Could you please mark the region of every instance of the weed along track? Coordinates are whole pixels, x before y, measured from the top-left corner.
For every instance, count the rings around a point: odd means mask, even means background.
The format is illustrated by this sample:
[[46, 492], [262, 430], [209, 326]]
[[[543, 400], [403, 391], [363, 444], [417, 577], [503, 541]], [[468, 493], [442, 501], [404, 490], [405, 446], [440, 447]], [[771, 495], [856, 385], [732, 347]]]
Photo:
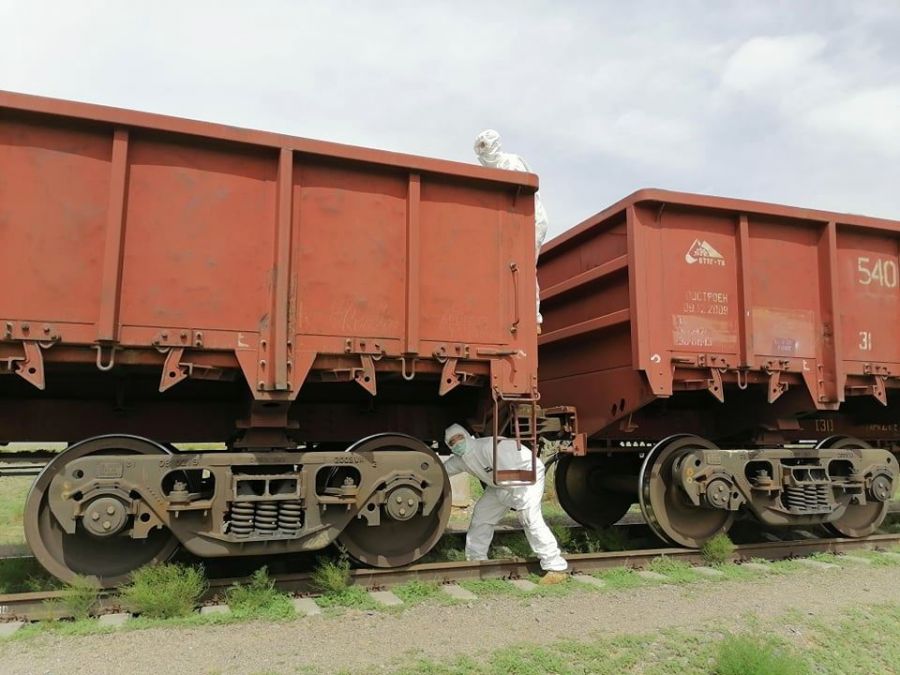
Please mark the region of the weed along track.
[[[536, 560], [517, 558], [477, 562], [436, 562], [391, 569], [342, 569], [332, 562], [312, 572], [267, 576], [264, 571], [240, 578], [203, 580], [196, 575], [196, 568], [155, 567], [157, 579], [150, 580], [147, 588], [128, 587], [103, 591], [73, 587], [61, 591], [0, 595], [0, 636], [10, 636], [28, 623], [45, 620], [96, 617], [104, 626], [117, 626], [133, 617], [127, 605], [135, 606], [133, 595], [146, 595], [144, 615], [162, 618], [182, 616], [196, 609], [202, 614], [228, 614], [253, 616], [253, 605], [273, 604], [280, 619], [294, 614], [311, 615], [333, 606], [353, 606], [368, 609], [397, 607], [434, 594], [451, 600], [476, 601], [481, 594], [540, 592], [534, 576], [540, 570]], [[739, 545], [720, 556], [721, 565], [710, 565], [708, 553], [682, 548], [666, 548], [567, 555], [572, 573], [570, 583], [597, 588], [740, 578], [768, 573], [777, 569], [764, 561], [789, 561], [799, 569], [827, 570], [836, 566], [862, 566], [876, 564], [900, 564], [900, 534], [882, 534], [860, 539], [839, 538], [784, 541]], [[194, 605], [176, 611], [154, 607], [154, 584], [167, 585], [166, 569], [189, 571], [173, 580], [180, 594], [193, 598]]]

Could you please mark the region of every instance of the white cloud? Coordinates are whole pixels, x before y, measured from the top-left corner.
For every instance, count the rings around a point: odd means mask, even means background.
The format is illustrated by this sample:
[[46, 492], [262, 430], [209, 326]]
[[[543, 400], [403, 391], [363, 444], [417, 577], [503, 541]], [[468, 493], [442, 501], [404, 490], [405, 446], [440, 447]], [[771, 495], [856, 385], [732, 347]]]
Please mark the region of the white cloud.
[[823, 106], [811, 109], [808, 114], [808, 120], [811, 125], [824, 134], [838, 134], [867, 145], [873, 152], [882, 152], [892, 157], [900, 157], [900, 85], [894, 85], [877, 88], [861, 90]]
[[667, 115], [639, 109], [631, 109], [605, 118], [584, 119], [578, 127], [566, 127], [570, 141], [581, 145], [581, 153], [600, 153], [613, 161], [633, 162], [641, 166], [664, 166], [668, 168], [695, 168], [701, 161], [702, 139], [693, 122], [689, 119], [675, 115]]
[[896, 83], [900, 81], [900, 6], [883, 3], [848, 3], [799, 0], [790, 3], [618, 2], [609, 1], [556, 3], [545, 0], [440, 3], [273, 0], [254, 4], [232, 0], [157, 0], [152, 5], [94, 0], [67, 2], [0, 0], [0, 88], [166, 113], [474, 163], [472, 137], [485, 126], [499, 129], [509, 150], [521, 153], [539, 173], [554, 235], [639, 187], [650, 185], [900, 217], [900, 193], [895, 186], [897, 147]]
[[726, 63], [721, 81], [725, 87], [748, 94], [791, 88], [796, 86], [807, 87], [812, 80], [819, 85], [823, 79], [829, 79], [818, 59], [827, 46], [827, 40], [815, 33], [772, 37], [755, 37], [746, 41], [733, 53]]
[[769, 122], [774, 131], [792, 137], [792, 142], [803, 144], [805, 152], [858, 156], [861, 151], [891, 157], [900, 156], [900, 84], [869, 86], [873, 73], [866, 69], [878, 55], [877, 50], [856, 48], [861, 35], [836, 37], [830, 44], [822, 35], [807, 33], [774, 37], [754, 37], [741, 44], [727, 60], [721, 79], [723, 89], [736, 96], [735, 105], [749, 105], [757, 110], [774, 115]]

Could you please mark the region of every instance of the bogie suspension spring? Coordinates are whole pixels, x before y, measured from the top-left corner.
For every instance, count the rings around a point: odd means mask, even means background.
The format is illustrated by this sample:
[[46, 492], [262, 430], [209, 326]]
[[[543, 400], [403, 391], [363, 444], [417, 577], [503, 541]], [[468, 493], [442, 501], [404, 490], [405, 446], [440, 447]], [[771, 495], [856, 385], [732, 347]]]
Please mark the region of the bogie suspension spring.
[[230, 530], [235, 536], [243, 538], [252, 537], [272, 538], [278, 536], [296, 536], [302, 525], [302, 506], [299, 501], [266, 501], [250, 502], [233, 502], [230, 511]]

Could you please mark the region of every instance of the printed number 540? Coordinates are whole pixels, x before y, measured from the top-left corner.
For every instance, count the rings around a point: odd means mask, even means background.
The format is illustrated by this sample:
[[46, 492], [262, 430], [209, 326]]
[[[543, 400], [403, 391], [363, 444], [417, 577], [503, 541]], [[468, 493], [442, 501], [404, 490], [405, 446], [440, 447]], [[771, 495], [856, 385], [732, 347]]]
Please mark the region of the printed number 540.
[[859, 273], [858, 282], [862, 285], [873, 285], [890, 288], [894, 288], [898, 286], [898, 268], [897, 264], [894, 260], [877, 258], [873, 260], [868, 257], [860, 256], [858, 260], [857, 272]]

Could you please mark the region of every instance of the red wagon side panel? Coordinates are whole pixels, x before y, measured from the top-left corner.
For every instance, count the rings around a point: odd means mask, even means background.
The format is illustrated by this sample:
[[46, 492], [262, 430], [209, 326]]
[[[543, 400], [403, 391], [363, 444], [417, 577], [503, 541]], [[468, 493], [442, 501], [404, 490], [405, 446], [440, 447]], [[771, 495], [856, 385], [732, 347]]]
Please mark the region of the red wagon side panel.
[[867, 363], [876, 363], [893, 366], [900, 363], [900, 296], [898, 292], [898, 237], [895, 232], [869, 232], [854, 228], [840, 228], [837, 239], [837, 301], [840, 308], [839, 332], [843, 337], [842, 351], [849, 372], [857, 372]]
[[[43, 372], [43, 363], [71, 363], [156, 370], [162, 396], [183, 379], [246, 379], [248, 398], [274, 403], [280, 421], [265, 424], [286, 425], [285, 411], [307, 381], [355, 383], [377, 396], [377, 382], [425, 373], [434, 380], [435, 400], [462, 383], [499, 396], [535, 396], [537, 355], [533, 306], [534, 262], [533, 256], [535, 176], [116, 109], [0, 92], [0, 328], [0, 364], [40, 390], [55, 378]], [[15, 437], [27, 408], [19, 393], [0, 394], [21, 409], [0, 422]], [[422, 402], [413, 386], [394, 400]], [[447, 374], [441, 375], [448, 358], [455, 358]], [[254, 412], [248, 423], [265, 422]]]
[[259, 332], [268, 297], [275, 211], [275, 167], [270, 153], [236, 153], [222, 148], [188, 147], [183, 143], [151, 138], [131, 141], [129, 149], [120, 321], [125, 326]]
[[850, 396], [872, 397], [884, 405], [900, 371], [897, 332], [899, 222], [735, 200], [644, 189], [551, 241], [543, 250], [539, 264], [546, 332], [541, 338], [541, 387], [545, 404], [576, 404], [585, 431], [594, 435], [620, 419], [619, 431], [628, 432], [628, 416], [658, 398], [669, 398], [678, 392], [707, 391], [723, 403], [729, 386], [761, 388], [763, 400], [773, 405], [785, 392], [804, 392], [806, 403], [793, 403], [794, 411], [836, 410]]
[[[98, 320], [102, 264], [102, 241], [106, 223], [106, 212], [110, 183], [111, 136], [93, 128], [81, 126], [65, 129], [46, 128], [32, 121], [9, 119], [0, 124], [0, 257], [0, 287], [3, 291], [4, 317], [34, 318], [33, 307], [40, 306], [58, 322], [91, 323]], [[45, 223], [59, 223], [58, 227], [40, 227]]]

